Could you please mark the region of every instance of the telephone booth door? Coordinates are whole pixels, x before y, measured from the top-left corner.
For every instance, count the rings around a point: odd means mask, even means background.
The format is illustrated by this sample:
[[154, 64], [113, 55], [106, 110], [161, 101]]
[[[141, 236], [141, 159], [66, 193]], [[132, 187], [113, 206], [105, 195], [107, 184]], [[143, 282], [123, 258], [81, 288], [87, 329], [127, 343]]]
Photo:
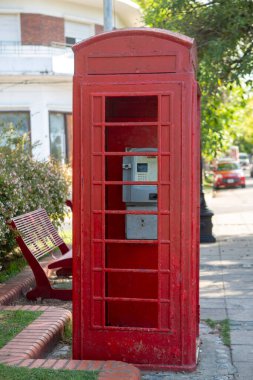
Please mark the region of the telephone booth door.
[[[180, 231], [170, 230], [170, 216], [175, 220], [179, 217], [177, 204], [180, 200], [176, 190], [180, 184], [174, 184], [174, 189], [170, 189], [170, 176], [176, 177], [176, 168], [171, 167], [170, 158], [171, 153], [170, 138], [170, 119], [169, 112], [172, 93], [157, 94], [140, 92], [136, 95], [124, 92], [119, 95], [114, 93], [92, 94], [93, 112], [93, 131], [92, 160], [93, 164], [92, 203], [92, 219], [93, 235], [91, 252], [93, 280], [93, 326], [98, 328], [101, 336], [101, 328], [111, 332], [111, 337], [120, 330], [129, 340], [136, 329], [148, 329], [149, 333], [147, 339], [153, 347], [152, 331], [177, 331], [176, 327], [170, 325], [178, 322], [176, 315], [170, 318], [179, 306], [178, 299], [170, 299], [173, 285], [170, 270], [171, 265], [178, 265], [176, 256], [170, 263], [170, 252], [177, 249], [170, 244], [170, 234], [176, 234]], [[180, 119], [175, 115], [175, 123], [174, 134], [180, 133]], [[180, 96], [179, 85], [171, 88], [175, 97]], [[173, 145], [173, 156], [178, 156], [176, 150], [181, 147]], [[128, 180], [126, 172], [136, 172]], [[179, 136], [171, 136], [171, 138], [180, 141]]]

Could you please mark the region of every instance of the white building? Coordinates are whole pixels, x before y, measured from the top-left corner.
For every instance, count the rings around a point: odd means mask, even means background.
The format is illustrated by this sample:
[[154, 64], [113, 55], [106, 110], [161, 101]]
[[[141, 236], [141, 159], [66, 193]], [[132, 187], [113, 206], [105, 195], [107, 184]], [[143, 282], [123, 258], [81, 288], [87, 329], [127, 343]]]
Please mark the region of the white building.
[[[70, 46], [80, 41], [103, 31], [103, 0], [14, 0], [10, 1], [0, 0], [0, 129], [4, 125], [13, 125], [20, 133], [29, 132], [32, 144], [39, 141], [39, 145], [33, 150], [33, 156], [41, 160], [46, 159], [51, 155], [66, 161], [71, 161], [72, 151], [72, 94], [73, 54]], [[114, 22], [115, 28], [137, 27], [141, 25], [141, 14], [138, 6], [132, 0], [114, 0]]]

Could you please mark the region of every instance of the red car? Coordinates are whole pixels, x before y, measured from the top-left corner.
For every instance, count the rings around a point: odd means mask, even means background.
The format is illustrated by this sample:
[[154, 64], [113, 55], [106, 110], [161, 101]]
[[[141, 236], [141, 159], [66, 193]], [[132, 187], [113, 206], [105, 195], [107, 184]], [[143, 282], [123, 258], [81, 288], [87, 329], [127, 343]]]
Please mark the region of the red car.
[[243, 171], [240, 167], [239, 163], [235, 161], [220, 161], [222, 162], [218, 162], [217, 169], [215, 170], [214, 177], [214, 186], [213, 184], [214, 189], [224, 188], [239, 187], [245, 188], [246, 184], [245, 183], [245, 176]]

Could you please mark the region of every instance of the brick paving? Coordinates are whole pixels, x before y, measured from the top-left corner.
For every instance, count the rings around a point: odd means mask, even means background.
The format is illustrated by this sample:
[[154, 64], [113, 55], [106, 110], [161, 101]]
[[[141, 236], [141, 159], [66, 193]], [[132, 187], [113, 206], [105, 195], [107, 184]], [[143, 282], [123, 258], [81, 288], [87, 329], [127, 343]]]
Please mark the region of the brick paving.
[[0, 350], [0, 363], [13, 366], [32, 368], [49, 368], [57, 370], [74, 370], [99, 371], [98, 380], [141, 380], [141, 375], [139, 369], [130, 364], [114, 361], [101, 361], [83, 360], [61, 359], [45, 359], [44, 357], [59, 340], [63, 333], [64, 325], [71, 319], [72, 315], [70, 311], [62, 308], [50, 306], [29, 305], [5, 306], [14, 301], [34, 283], [34, 278], [28, 267], [21, 273], [4, 284], [0, 284], [0, 310], [13, 310], [42, 311], [43, 313], [33, 322], [3, 347]]

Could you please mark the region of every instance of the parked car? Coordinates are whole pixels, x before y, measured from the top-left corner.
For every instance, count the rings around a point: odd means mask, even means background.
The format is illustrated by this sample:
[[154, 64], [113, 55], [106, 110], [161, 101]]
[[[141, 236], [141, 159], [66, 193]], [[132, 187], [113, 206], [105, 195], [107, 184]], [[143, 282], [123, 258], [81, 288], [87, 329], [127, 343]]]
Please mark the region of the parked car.
[[214, 186], [213, 184], [214, 189], [224, 188], [235, 187], [240, 187], [245, 188], [246, 184], [245, 183], [245, 175], [238, 162], [232, 160], [226, 159], [228, 160], [222, 160], [217, 163], [217, 166], [214, 173]]
[[242, 168], [244, 169], [248, 169], [249, 168], [250, 160], [249, 162], [249, 157], [247, 153], [239, 153], [239, 162]]

